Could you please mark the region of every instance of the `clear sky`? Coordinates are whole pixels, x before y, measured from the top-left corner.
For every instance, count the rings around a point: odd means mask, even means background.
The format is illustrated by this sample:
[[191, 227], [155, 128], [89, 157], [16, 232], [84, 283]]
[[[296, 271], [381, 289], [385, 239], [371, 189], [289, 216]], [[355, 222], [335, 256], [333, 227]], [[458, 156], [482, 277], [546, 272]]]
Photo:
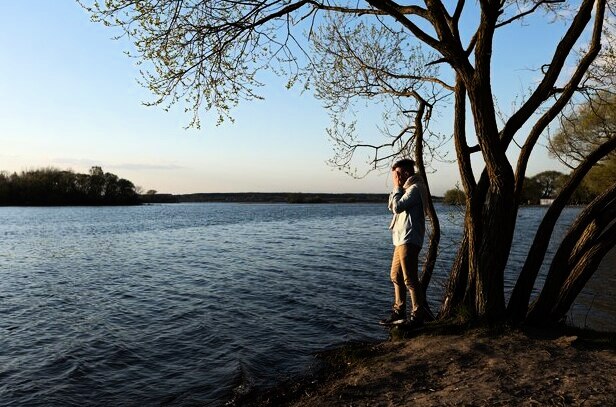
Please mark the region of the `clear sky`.
[[[215, 127], [216, 113], [202, 115], [202, 130], [184, 130], [190, 118], [178, 109], [168, 112], [156, 107], [144, 107], [141, 102], [151, 100], [151, 95], [137, 83], [138, 67], [122, 52], [130, 48], [128, 42], [111, 40], [117, 32], [91, 22], [87, 13], [71, 0], [0, 1], [0, 170], [15, 171], [50, 166], [84, 173], [95, 164], [144, 188], [172, 193], [215, 192], [386, 192], [392, 187], [387, 173], [375, 173], [364, 179], [357, 180], [327, 166], [326, 162], [331, 156], [331, 147], [325, 133], [329, 120], [326, 110], [309, 94], [301, 95], [299, 89], [285, 90], [282, 81], [271, 81], [265, 91], [266, 101], [244, 102], [232, 112], [236, 122]], [[528, 39], [520, 48], [502, 47], [495, 52], [495, 93], [506, 95], [498, 102], [511, 103], [513, 92], [523, 90], [536, 74], [532, 70], [548, 59], [544, 46], [549, 48], [563, 30], [552, 26], [554, 33], [536, 32], [529, 26], [523, 32]], [[458, 179], [456, 163], [434, 163], [436, 172], [430, 177], [433, 193], [440, 194], [455, 186]], [[537, 151], [529, 168], [529, 175], [547, 169], [562, 169], [542, 151]], [[448, 132], [450, 118], [445, 114], [436, 120], [443, 131]], [[365, 128], [377, 130], [379, 115], [375, 114]], [[499, 36], [506, 44], [508, 35], [522, 35], [506, 28]]]

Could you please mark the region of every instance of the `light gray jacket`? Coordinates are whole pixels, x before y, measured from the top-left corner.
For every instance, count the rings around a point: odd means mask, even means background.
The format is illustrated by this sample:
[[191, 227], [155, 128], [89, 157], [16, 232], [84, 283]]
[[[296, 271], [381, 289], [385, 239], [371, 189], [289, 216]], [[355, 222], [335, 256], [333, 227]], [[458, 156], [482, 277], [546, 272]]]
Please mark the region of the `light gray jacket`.
[[407, 180], [402, 188], [395, 188], [389, 197], [388, 209], [394, 214], [390, 225], [394, 247], [404, 244], [412, 244], [422, 248], [425, 232], [425, 219], [424, 210], [427, 206], [427, 191], [423, 182], [419, 176], [415, 175]]

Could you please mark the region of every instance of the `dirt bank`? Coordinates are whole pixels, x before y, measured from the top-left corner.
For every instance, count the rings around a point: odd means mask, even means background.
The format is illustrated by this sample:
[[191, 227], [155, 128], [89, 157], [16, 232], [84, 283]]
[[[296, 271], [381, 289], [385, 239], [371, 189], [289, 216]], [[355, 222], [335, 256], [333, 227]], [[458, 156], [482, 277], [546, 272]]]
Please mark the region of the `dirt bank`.
[[616, 343], [614, 334], [598, 334], [586, 331], [539, 330], [525, 331], [502, 329], [498, 331], [483, 329], [464, 330], [429, 327], [420, 334], [409, 338], [401, 338], [401, 332], [393, 331], [392, 341], [378, 344], [361, 344], [349, 345], [320, 355], [327, 365], [319, 375], [305, 380], [283, 384], [267, 392], [252, 396], [242, 401], [240, 405], [337, 406], [484, 406], [546, 406], [616, 406]]

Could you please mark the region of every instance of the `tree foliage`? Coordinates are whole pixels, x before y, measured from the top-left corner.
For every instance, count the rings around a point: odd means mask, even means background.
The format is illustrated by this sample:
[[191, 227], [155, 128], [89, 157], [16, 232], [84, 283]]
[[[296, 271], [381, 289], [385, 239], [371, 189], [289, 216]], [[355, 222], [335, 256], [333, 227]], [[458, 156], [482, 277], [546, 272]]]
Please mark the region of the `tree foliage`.
[[[616, 94], [602, 92], [584, 103], [576, 110], [561, 119], [561, 126], [558, 132], [550, 140], [550, 153], [566, 165], [571, 167], [583, 161], [588, 154], [602, 144], [616, 137]], [[597, 163], [589, 172], [581, 186], [581, 193], [587, 202], [596, 197], [609, 188], [616, 178], [616, 151], [612, 151]]]
[[[267, 70], [286, 75], [290, 86], [300, 79], [327, 106], [333, 122], [327, 132], [336, 145], [332, 164], [355, 175], [352, 162], [359, 151], [370, 151], [369, 168], [385, 167], [398, 156], [414, 156], [420, 165], [420, 175], [427, 179], [423, 158], [438, 154], [443, 137], [430, 131], [430, 122], [441, 107], [451, 105], [454, 111], [444, 119], [452, 122], [456, 158], [466, 199], [464, 235], [451, 274], [440, 314], [444, 318], [463, 306], [474, 317], [498, 321], [508, 316], [525, 320], [538, 268], [542, 264], [556, 219], [592, 167], [616, 149], [613, 140], [601, 140], [579, 154], [568, 178], [561, 186], [540, 227], [509, 304], [504, 301], [504, 271], [508, 261], [519, 206], [523, 199], [527, 166], [542, 134], [583, 94], [592, 99], [614, 88], [610, 77], [613, 66], [613, 11], [604, 0], [481, 0], [477, 2], [428, 0], [403, 3], [386, 0], [347, 1], [291, 0], [155, 0], [110, 0], [85, 6], [96, 20], [119, 28], [134, 41], [137, 59], [143, 64], [143, 82], [155, 95], [154, 104], [184, 103], [193, 114], [192, 125], [198, 125], [199, 110], [217, 110], [220, 121], [228, 117], [231, 108], [242, 100], [259, 99], [260, 72]], [[537, 69], [537, 79], [508, 117], [497, 107], [492, 80], [494, 50], [520, 39], [510, 34], [503, 43], [497, 33], [509, 27], [547, 23], [560, 18], [565, 31]], [[580, 243], [581, 252], [571, 267], [562, 269], [570, 274], [548, 277], [544, 309], [562, 309], [574, 291], [567, 291], [579, 265], [588, 265], [591, 274], [605, 249], [616, 242], [610, 235], [589, 233], [571, 233], [571, 240]], [[357, 122], [360, 106], [377, 107], [384, 113], [379, 138], [362, 137]], [[609, 196], [591, 202], [592, 214], [581, 218], [580, 231], [611, 211], [616, 204]], [[542, 196], [556, 192], [553, 184], [543, 184]], [[549, 320], [560, 317], [558, 313], [533, 313]], [[478, 161], [484, 170], [473, 171]], [[438, 252], [431, 246], [429, 257]], [[429, 282], [429, 272], [421, 284]], [[466, 132], [472, 126], [473, 138]]]
[[456, 189], [451, 189], [445, 192], [443, 199], [443, 202], [450, 205], [464, 205], [466, 201], [466, 197], [465, 193], [458, 188], [454, 188]]
[[89, 174], [78, 174], [71, 171], [45, 168], [10, 174], [6, 173], [0, 173], [0, 205], [54, 206], [59, 205], [129, 205], [138, 204], [139, 200], [133, 183], [110, 173], [104, 173], [100, 167], [92, 167]]
[[541, 199], [550, 199], [555, 197], [560, 190], [566, 178], [566, 175], [557, 171], [545, 171], [525, 179], [522, 194], [522, 201], [525, 203], [538, 204]]

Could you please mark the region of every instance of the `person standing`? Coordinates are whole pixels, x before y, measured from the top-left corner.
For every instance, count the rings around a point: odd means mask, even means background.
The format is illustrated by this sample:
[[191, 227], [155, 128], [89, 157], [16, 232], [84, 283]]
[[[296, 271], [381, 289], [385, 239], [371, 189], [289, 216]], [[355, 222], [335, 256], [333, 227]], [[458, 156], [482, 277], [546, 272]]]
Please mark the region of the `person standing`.
[[[425, 231], [425, 219], [424, 210], [428, 204], [428, 196], [426, 187], [421, 177], [415, 174], [415, 162], [410, 159], [403, 159], [394, 163], [392, 170], [393, 190], [389, 197], [388, 207], [393, 214], [393, 218], [389, 227], [391, 230], [394, 249], [391, 267], [391, 278], [394, 288], [394, 302], [392, 311], [390, 316], [380, 321], [383, 325], [395, 325], [407, 323], [413, 327], [422, 326], [425, 318], [424, 305], [424, 293], [418, 278], [418, 259], [423, 243]], [[407, 289], [410, 295], [411, 303], [411, 311], [407, 320], [406, 313], [406, 293]]]

